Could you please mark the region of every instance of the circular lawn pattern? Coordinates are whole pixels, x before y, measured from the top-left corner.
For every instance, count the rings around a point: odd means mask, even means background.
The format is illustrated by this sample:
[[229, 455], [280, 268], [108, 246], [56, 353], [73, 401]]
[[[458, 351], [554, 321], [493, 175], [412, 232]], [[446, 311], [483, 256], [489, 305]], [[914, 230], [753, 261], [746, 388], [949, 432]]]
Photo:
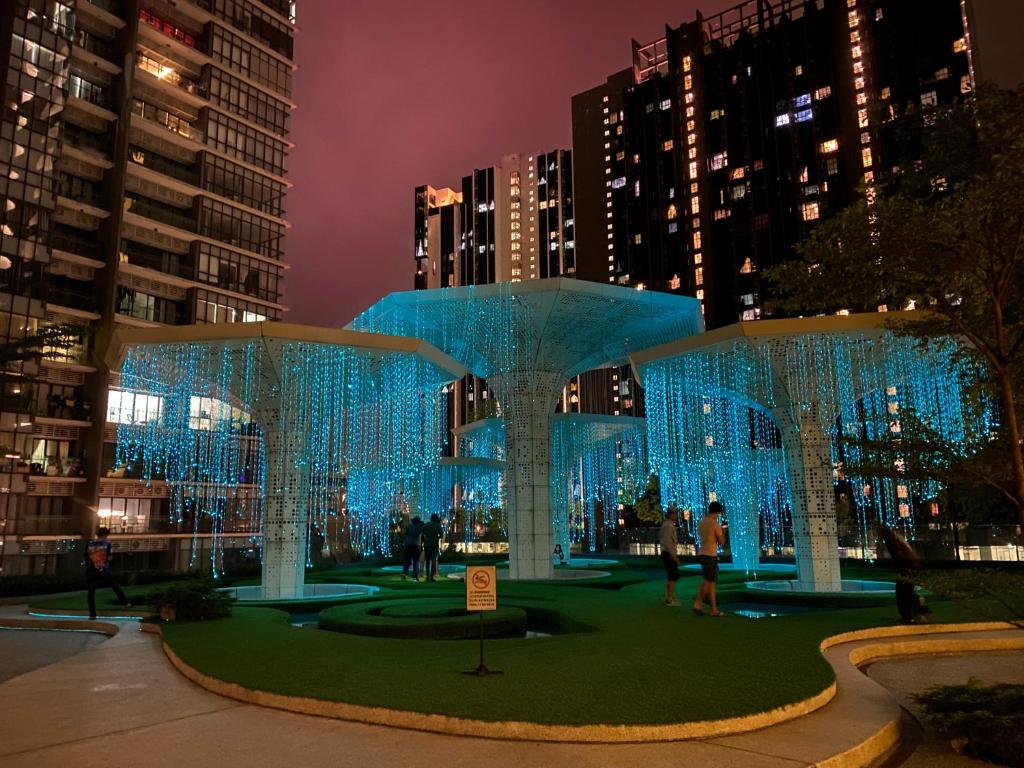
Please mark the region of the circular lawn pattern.
[[[406, 639], [471, 639], [480, 636], [480, 617], [475, 613], [467, 613], [462, 600], [421, 598], [404, 600], [382, 600], [335, 607], [320, 612], [318, 625], [320, 629], [364, 636]], [[484, 637], [521, 637], [526, 633], [527, 613], [521, 608], [507, 606], [483, 613]]]

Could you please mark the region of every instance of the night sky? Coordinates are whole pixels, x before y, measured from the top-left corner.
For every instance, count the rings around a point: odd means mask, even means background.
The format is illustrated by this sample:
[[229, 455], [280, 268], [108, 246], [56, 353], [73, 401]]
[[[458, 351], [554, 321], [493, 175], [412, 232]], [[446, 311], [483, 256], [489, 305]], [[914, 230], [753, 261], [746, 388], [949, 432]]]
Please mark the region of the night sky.
[[412, 289], [413, 189], [420, 184], [458, 187], [462, 174], [497, 162], [503, 154], [571, 147], [570, 96], [604, 81], [608, 75], [631, 64], [631, 38], [647, 42], [663, 34], [665, 24], [691, 20], [697, 7], [710, 14], [735, 4], [735, 0], [517, 0], [433, 0], [299, 0], [296, 75], [291, 139], [297, 144], [290, 158], [290, 176], [296, 185], [288, 197], [289, 231], [285, 287], [286, 321], [339, 327], [389, 291]]

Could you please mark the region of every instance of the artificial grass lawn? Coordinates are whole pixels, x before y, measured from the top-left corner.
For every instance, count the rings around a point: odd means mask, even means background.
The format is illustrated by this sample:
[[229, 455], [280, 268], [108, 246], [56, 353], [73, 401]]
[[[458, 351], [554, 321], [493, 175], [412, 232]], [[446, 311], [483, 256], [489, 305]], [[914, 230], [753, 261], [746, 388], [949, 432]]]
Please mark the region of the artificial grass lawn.
[[[677, 583], [683, 607], [669, 608], [663, 605], [663, 581], [653, 578], [612, 590], [564, 583], [499, 582], [499, 604], [548, 609], [563, 616], [565, 625], [593, 629], [537, 639], [488, 640], [486, 664], [504, 671], [503, 675], [482, 679], [459, 674], [477, 664], [477, 642], [372, 638], [289, 626], [286, 613], [270, 609], [236, 607], [231, 618], [217, 621], [163, 624], [164, 640], [188, 664], [209, 675], [254, 688], [291, 695], [488, 720], [521, 720], [545, 723], [664, 723], [724, 718], [763, 711], [812, 696], [831, 684], [833, 672], [818, 650], [821, 639], [847, 630], [897, 623], [893, 598], [882, 598], [878, 607], [834, 609], [759, 620], [730, 615], [718, 619], [693, 614], [687, 606], [700, 577], [688, 576]], [[365, 578], [393, 591], [384, 593], [406, 600], [415, 592], [425, 597], [461, 596], [464, 588], [459, 582], [428, 584], [401, 581], [399, 577]], [[936, 621], [959, 621], [993, 617], [989, 605], [980, 616], [965, 605], [935, 603]], [[725, 578], [722, 584], [723, 608], [729, 599], [745, 599], [740, 578]]]

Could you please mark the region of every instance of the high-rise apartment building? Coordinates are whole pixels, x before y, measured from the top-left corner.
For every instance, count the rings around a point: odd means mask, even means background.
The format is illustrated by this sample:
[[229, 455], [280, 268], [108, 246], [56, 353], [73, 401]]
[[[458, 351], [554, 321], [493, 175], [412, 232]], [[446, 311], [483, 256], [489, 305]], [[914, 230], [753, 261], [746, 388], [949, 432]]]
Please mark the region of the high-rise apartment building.
[[[294, 3], [289, 0], [9, 0], [0, 6], [0, 58], [5, 68], [5, 89], [0, 114], [0, 341], [9, 343], [45, 327], [75, 325], [89, 328], [76, 345], [46, 349], [42, 361], [10, 365], [4, 376], [0, 420], [0, 574], [47, 572], [79, 566], [81, 538], [100, 524], [111, 527], [115, 548], [152, 568], [182, 565], [191, 546], [192, 521], [169, 520], [166, 485], [133, 480], [131, 467], [116, 467], [116, 425], [153, 419], [161, 404], [154, 398], [122, 392], [105, 364], [106, 347], [116, 326], [280, 320], [287, 179], [288, 134], [293, 70]], [[194, 402], [197, 429], [215, 404]], [[247, 544], [242, 523], [233, 545]]]
[[[511, 154], [503, 157], [497, 165], [475, 170], [462, 178], [461, 191], [424, 185], [416, 188], [414, 211], [414, 257], [416, 266], [415, 289], [450, 287], [576, 275], [572, 152], [558, 149], [534, 155]], [[469, 375], [451, 388], [449, 407], [451, 427], [458, 427], [489, 413], [490, 394], [483, 380]], [[565, 410], [579, 410], [579, 396], [575, 395], [575, 382], [568, 387], [561, 403]], [[456, 444], [449, 433], [448, 451], [453, 451]]]
[[462, 179], [461, 191], [421, 186], [415, 192], [414, 244], [416, 267], [416, 288], [450, 287], [561, 276], [574, 276], [576, 270], [572, 155], [566, 149], [529, 156], [515, 154], [503, 157], [497, 165], [476, 170]]
[[1013, 18], [1006, 0], [748, 0], [724, 12], [668, 28], [664, 37], [644, 45], [633, 43], [633, 66], [573, 99], [573, 132], [581, 277], [692, 295], [702, 300], [708, 328], [774, 315], [765, 269], [792, 257], [795, 246], [818, 222], [842, 209], [896, 163], [890, 136], [902, 113], [958, 99], [987, 79], [1007, 84], [1021, 79], [1020, 57], [1015, 60], [997, 36], [998, 18]]

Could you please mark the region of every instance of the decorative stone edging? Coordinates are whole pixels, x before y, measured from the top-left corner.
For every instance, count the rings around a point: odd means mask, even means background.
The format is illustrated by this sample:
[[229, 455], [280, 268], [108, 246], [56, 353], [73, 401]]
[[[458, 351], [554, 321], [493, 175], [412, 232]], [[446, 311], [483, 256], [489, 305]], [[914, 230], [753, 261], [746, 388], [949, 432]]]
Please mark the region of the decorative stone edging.
[[[260, 706], [342, 720], [450, 735], [509, 740], [590, 743], [664, 742], [714, 738], [762, 729], [804, 716], [826, 705], [837, 693], [836, 681], [819, 693], [806, 699], [761, 713], [718, 720], [648, 725], [561, 725], [514, 721], [488, 721], [368, 706], [274, 693], [250, 688], [206, 675], [180, 659], [166, 642], [162, 642], [163, 651], [175, 668], [192, 682], [219, 695]], [[1023, 632], [1021, 638], [951, 638], [874, 644], [851, 650], [848, 659], [855, 668], [879, 659], [907, 655], [976, 651], [1015, 650], [1024, 648]], [[1019, 628], [1007, 622], [977, 622], [964, 624], [894, 626], [853, 631], [824, 639], [819, 646], [821, 651], [846, 643], [891, 637], [1002, 630]], [[900, 739], [900, 721], [897, 717], [854, 747], [818, 763], [816, 768], [846, 768], [868, 765], [894, 748]], [[148, 631], [159, 632], [159, 626], [154, 624]]]
[[0, 627], [23, 629], [79, 630], [90, 630], [111, 637], [117, 634], [120, 630], [119, 626], [108, 622], [87, 620], [43, 619], [0, 618]]

